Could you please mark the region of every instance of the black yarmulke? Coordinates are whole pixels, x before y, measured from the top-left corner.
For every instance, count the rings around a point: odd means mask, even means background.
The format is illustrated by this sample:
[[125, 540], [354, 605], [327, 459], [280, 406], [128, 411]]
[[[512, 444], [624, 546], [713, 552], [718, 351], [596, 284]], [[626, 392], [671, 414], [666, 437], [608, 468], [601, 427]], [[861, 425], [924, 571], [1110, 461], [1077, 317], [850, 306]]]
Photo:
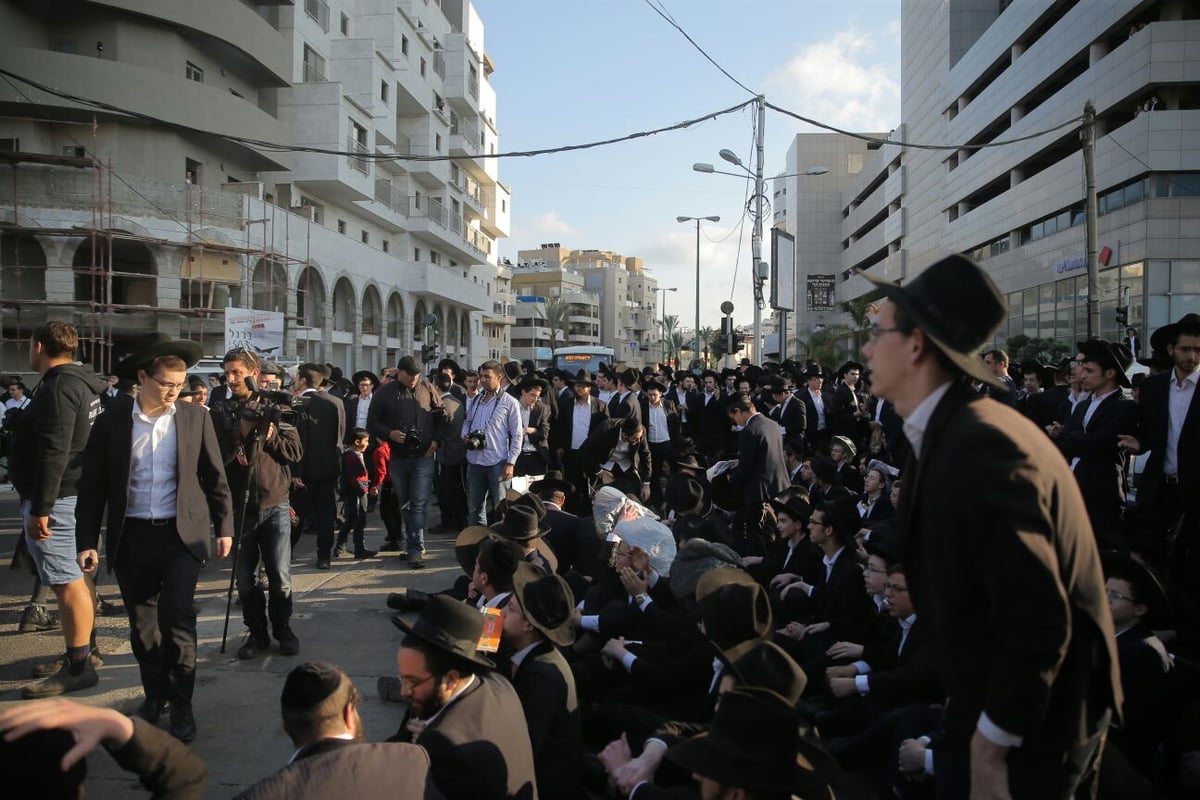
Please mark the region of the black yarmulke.
[[341, 670], [334, 665], [323, 662], [307, 662], [295, 668], [288, 674], [281, 697], [281, 707], [286, 708], [305, 709], [315, 707], [335, 692], [342, 684], [344, 676]]

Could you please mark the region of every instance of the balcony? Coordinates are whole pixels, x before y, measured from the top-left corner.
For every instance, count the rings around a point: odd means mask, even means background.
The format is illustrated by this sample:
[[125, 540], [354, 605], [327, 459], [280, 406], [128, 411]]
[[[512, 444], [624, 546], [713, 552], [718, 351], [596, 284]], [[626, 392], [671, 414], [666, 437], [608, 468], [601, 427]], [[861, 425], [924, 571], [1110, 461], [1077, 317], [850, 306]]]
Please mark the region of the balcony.
[[305, 0], [305, 13], [318, 24], [325, 32], [329, 32], [329, 5], [323, 0]]
[[347, 139], [347, 151], [353, 155], [348, 155], [347, 158], [352, 168], [360, 172], [364, 175], [369, 175], [369, 163], [367, 157], [370, 153], [369, 149], [366, 145], [359, 141], [351, 134]]
[[408, 216], [408, 199], [390, 180], [383, 178], [377, 178], [375, 182], [375, 200], [391, 210], [404, 216]]
[[445, 66], [445, 59], [442, 50], [436, 50], [433, 54], [433, 70], [443, 81], [445, 78], [446, 69]]
[[453, 114], [451, 118], [450, 143], [451, 155], [455, 155], [473, 157], [478, 156], [481, 151], [480, 134], [477, 126], [465, 118]]
[[485, 262], [491, 254], [495, 241], [477, 229], [466, 229], [464, 238], [470, 246]]
[[449, 258], [470, 263], [483, 263], [484, 259], [479, 258], [480, 252], [464, 238], [461, 214], [447, 209], [438, 198], [417, 195], [409, 198], [409, 230], [412, 235], [444, 250], [449, 250]]
[[374, 198], [356, 202], [356, 206], [371, 217], [374, 221], [393, 233], [399, 233], [407, 230], [408, 198], [386, 178], [377, 177], [374, 183]]

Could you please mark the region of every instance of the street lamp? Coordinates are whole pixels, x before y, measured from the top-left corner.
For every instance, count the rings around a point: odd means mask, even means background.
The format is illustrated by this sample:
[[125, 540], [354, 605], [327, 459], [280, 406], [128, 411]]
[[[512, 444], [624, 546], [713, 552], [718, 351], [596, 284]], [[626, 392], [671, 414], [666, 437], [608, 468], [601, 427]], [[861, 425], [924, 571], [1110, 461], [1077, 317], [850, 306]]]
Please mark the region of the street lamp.
[[677, 292], [677, 287], [661, 288], [656, 287], [655, 292], [663, 293], [660, 299], [661, 317], [660, 327], [662, 332], [660, 340], [660, 358], [665, 360], [665, 356], [668, 346], [666, 342], [665, 319], [665, 292]]
[[695, 308], [695, 353], [697, 357], [700, 351], [700, 221], [720, 222], [720, 215], [699, 217], [685, 216], [677, 216], [677, 222], [682, 223], [695, 221], [696, 225], [696, 285]]
[[[760, 103], [759, 112], [759, 134], [757, 144], [758, 159], [756, 171], [751, 171], [736, 153], [728, 149], [719, 150], [719, 155], [723, 160], [740, 168], [744, 174], [723, 171], [715, 169], [712, 164], [698, 162], [693, 165], [694, 171], [710, 174], [715, 173], [742, 178], [749, 176], [755, 180], [754, 194], [751, 200], [754, 225], [752, 235], [752, 266], [751, 270], [754, 290], [753, 319], [753, 347], [755, 359], [761, 358], [761, 324], [760, 289], [763, 278], [760, 273], [763, 225], [763, 204], [765, 197], [765, 180], [762, 169], [763, 142], [762, 138], [763, 114], [763, 107]], [[774, 176], [772, 179], [824, 174], [829, 171], [827, 167], [817, 166], [796, 173]]]

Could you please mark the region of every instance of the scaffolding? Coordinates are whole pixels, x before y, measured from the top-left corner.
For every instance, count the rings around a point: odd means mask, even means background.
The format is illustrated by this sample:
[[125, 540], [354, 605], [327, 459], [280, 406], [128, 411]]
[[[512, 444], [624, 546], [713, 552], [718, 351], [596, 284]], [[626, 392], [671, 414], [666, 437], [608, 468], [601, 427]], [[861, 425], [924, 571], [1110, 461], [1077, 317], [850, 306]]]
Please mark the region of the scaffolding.
[[[11, 216], [0, 224], [0, 373], [28, 371], [21, 347], [37, 325], [53, 317], [71, 322], [79, 331], [80, 359], [107, 375], [137, 337], [157, 329], [166, 314], [179, 318], [179, 336], [199, 340], [207, 352], [216, 353], [213, 338], [224, 348], [224, 307], [232, 305], [258, 306], [256, 268], [263, 267], [267, 302], [281, 292], [286, 313], [287, 280], [280, 287], [274, 279], [276, 266], [310, 265], [311, 229], [305, 232], [304, 257], [294, 259], [290, 252], [289, 212], [283, 208], [282, 253], [276, 246], [276, 206], [257, 183], [226, 183], [214, 192], [189, 179], [180, 184], [128, 179], [115, 172], [111, 162], [97, 159], [96, 122], [92, 122], [92, 147], [78, 149], [83, 155], [60, 155], [26, 152], [0, 152], [0, 207]], [[44, 241], [81, 239], [70, 258], [73, 290], [69, 301], [62, 286], [48, 299], [45, 280], [49, 266]], [[116, 218], [129, 215], [178, 223], [183, 239], [136, 232]], [[59, 227], [22, 223], [27, 211], [77, 217], [80, 223]], [[179, 305], [165, 308], [157, 303], [161, 280], [179, 279]], [[215, 241], [211, 233], [213, 227], [241, 233], [244, 244]], [[262, 215], [250, 220], [248, 189], [260, 195]], [[140, 250], [148, 259], [143, 270], [131, 256]], [[163, 253], [178, 252], [179, 258], [155, 258], [151, 246]], [[230, 262], [236, 262], [236, 280], [231, 280]], [[252, 227], [261, 225], [261, 237], [252, 234]], [[60, 253], [60, 268], [69, 256]]]

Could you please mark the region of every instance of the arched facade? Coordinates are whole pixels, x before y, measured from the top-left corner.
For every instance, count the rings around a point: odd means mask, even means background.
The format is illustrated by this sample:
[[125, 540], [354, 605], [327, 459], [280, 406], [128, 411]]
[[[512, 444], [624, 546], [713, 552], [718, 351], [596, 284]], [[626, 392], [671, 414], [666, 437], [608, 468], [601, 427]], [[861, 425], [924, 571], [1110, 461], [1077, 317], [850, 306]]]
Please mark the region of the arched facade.
[[257, 260], [252, 269], [251, 280], [251, 307], [260, 310], [287, 313], [288, 296], [287, 273], [284, 263], [276, 258], [269, 256]]

